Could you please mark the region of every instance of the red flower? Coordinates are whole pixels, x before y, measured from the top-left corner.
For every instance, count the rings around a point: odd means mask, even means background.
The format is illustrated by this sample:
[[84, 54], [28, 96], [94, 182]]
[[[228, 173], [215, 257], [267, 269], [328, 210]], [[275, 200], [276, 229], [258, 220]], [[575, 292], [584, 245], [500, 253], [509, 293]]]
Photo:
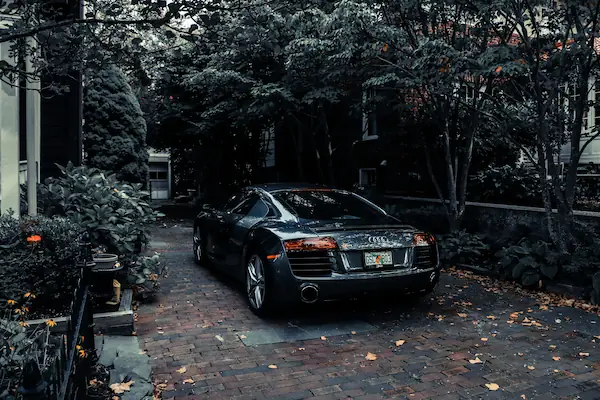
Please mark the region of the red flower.
[[27, 238], [27, 242], [30, 243], [37, 243], [41, 241], [42, 239], [40, 235], [32, 235], [28, 237]]

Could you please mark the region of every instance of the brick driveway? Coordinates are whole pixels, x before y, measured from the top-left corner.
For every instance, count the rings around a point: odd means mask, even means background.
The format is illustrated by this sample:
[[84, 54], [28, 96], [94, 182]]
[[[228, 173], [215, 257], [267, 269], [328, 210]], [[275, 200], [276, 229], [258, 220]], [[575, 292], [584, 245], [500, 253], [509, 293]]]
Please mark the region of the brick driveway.
[[226, 278], [194, 264], [191, 252], [191, 227], [183, 225], [158, 228], [153, 237], [170, 270], [156, 303], [138, 308], [137, 334], [152, 358], [155, 381], [168, 384], [163, 394], [163, 399], [369, 399], [392, 398], [425, 399], [535, 399], [565, 398], [600, 399], [600, 337], [600, 317], [570, 308], [541, 307], [531, 298], [486, 290], [479, 283], [444, 274], [435, 296], [413, 305], [335, 303], [291, 312], [287, 318], [265, 321], [256, 317], [248, 310], [239, 287]]

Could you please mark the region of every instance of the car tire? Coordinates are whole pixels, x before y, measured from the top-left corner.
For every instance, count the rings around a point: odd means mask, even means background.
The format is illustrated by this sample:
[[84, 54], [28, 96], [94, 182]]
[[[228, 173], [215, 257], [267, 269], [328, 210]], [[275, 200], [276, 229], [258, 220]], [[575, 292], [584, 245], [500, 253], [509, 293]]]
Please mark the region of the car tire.
[[205, 265], [206, 263], [205, 249], [204, 245], [199, 228], [195, 226], [193, 237], [193, 250], [194, 260], [196, 264], [201, 265]]
[[265, 258], [260, 254], [255, 252], [251, 252], [244, 266], [245, 270], [244, 289], [244, 293], [249, 307], [254, 314], [263, 317], [274, 314], [275, 308], [273, 305], [274, 301], [271, 270], [268, 265]]

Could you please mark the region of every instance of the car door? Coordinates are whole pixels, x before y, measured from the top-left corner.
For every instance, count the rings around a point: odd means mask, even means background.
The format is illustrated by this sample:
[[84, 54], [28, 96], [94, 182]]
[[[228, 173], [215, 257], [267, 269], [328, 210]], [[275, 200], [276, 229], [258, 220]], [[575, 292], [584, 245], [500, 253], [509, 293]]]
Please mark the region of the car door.
[[228, 246], [227, 265], [235, 269], [243, 264], [244, 260], [242, 260], [243, 252], [243, 247], [247, 237], [251, 229], [266, 218], [270, 216], [274, 215], [272, 208], [261, 196], [257, 195], [249, 199], [243, 210], [239, 210], [244, 214], [239, 214], [240, 218], [234, 224], [231, 232]]
[[246, 193], [240, 192], [230, 197], [228, 201], [221, 207], [213, 211], [212, 218], [207, 223], [205, 238], [206, 238], [206, 249], [211, 258], [220, 264], [225, 261], [225, 257], [227, 253], [227, 249], [229, 226], [231, 219], [232, 210], [238, 207], [247, 197]]

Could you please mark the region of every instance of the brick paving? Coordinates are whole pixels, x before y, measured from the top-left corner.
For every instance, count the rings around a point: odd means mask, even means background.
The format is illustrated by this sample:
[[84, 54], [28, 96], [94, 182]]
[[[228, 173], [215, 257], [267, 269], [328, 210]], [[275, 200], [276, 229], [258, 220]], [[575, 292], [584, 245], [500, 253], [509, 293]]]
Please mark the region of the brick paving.
[[[477, 283], [444, 274], [436, 293], [430, 298], [414, 304], [399, 304], [344, 302], [299, 309], [275, 320], [262, 320], [252, 314], [245, 304], [241, 287], [221, 275], [194, 264], [191, 252], [191, 228], [184, 223], [156, 229], [153, 239], [167, 243], [159, 248], [170, 270], [156, 303], [139, 306], [136, 331], [147, 353], [152, 357], [154, 380], [167, 385], [163, 393], [163, 399], [374, 399], [391, 398], [426, 399], [600, 399], [600, 337], [600, 317], [571, 308], [542, 308], [530, 298], [519, 297], [513, 294], [488, 291]], [[241, 332], [282, 329], [308, 323], [314, 325], [357, 321], [374, 326], [372, 331], [289, 342], [251, 346], [244, 345]], [[376, 355], [376, 360], [366, 360], [368, 352]]]

